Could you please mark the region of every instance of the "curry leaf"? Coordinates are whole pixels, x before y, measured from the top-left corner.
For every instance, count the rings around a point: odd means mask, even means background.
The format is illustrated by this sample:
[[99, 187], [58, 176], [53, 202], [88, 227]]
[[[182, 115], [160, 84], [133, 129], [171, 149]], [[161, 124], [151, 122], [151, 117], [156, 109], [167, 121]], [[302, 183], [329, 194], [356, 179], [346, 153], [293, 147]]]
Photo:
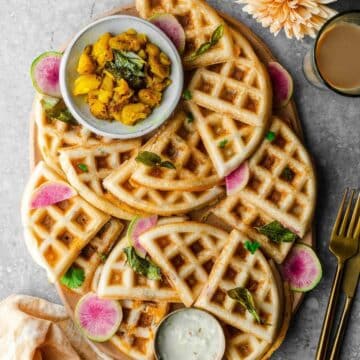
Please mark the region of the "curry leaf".
[[247, 240], [245, 243], [245, 248], [252, 254], [254, 254], [256, 251], [260, 246], [260, 244], [256, 241], [251, 241]]
[[229, 297], [235, 300], [248, 311], [249, 311], [258, 323], [262, 323], [262, 321], [255, 307], [254, 301], [252, 296], [249, 290], [245, 288], [239, 287], [238, 287], [228, 291], [227, 293]]
[[148, 166], [158, 166], [161, 164], [161, 160], [162, 161], [160, 156], [152, 152], [148, 151], [141, 151], [143, 152], [139, 152], [139, 153], [135, 159], [136, 161]]
[[297, 235], [286, 228], [279, 222], [278, 221], [274, 221], [261, 227], [255, 227], [257, 231], [266, 236], [272, 241], [277, 243], [284, 242], [292, 242], [296, 240], [297, 239]]
[[222, 37], [224, 33], [224, 25], [222, 24], [218, 26], [212, 34], [211, 39], [211, 45], [214, 46]]
[[44, 97], [41, 101], [42, 106], [44, 110], [46, 117], [51, 120], [56, 120], [61, 121], [65, 123], [73, 125], [77, 125], [78, 123], [77, 122], [68, 109], [62, 99], [58, 99], [49, 97]]
[[221, 148], [225, 148], [225, 147], [228, 143], [228, 139], [224, 139], [222, 140], [218, 143], [218, 147]]
[[275, 140], [276, 136], [275, 132], [271, 131], [268, 131], [265, 137], [266, 137], [267, 140], [271, 142]]
[[175, 165], [172, 162], [168, 161], [163, 161], [160, 163], [160, 167], [162, 167], [170, 169], [176, 169]]
[[151, 280], [160, 280], [162, 277], [160, 268], [147, 258], [142, 258], [138, 256], [134, 248], [135, 247], [127, 247], [123, 250], [127, 258], [127, 262], [132, 269], [137, 273], [146, 277]]

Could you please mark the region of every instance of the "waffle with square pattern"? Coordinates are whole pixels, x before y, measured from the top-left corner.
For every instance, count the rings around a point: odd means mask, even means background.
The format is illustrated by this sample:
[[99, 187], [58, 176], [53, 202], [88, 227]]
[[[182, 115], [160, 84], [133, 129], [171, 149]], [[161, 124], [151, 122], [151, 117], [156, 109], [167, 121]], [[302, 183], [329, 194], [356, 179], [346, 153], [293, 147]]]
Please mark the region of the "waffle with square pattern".
[[227, 360], [260, 360], [270, 346], [270, 343], [251, 334], [242, 331], [229, 325], [224, 325], [227, 340], [226, 357]]
[[109, 219], [110, 216], [98, 210], [77, 195], [69, 199], [53, 205], [41, 208], [33, 209], [29, 207], [32, 195], [43, 183], [54, 181], [56, 182], [65, 180], [43, 162], [40, 162], [33, 172], [25, 190], [22, 201], [22, 220], [25, 232], [25, 238], [28, 249], [35, 261], [46, 269], [50, 280], [54, 281], [58, 279], [65, 273], [87, 244], [98, 232]]
[[140, 236], [139, 239], [140, 244], [144, 247], [152, 259], [161, 269], [163, 273], [177, 291], [182, 302], [188, 307], [192, 305], [201, 291], [206, 281], [216, 259], [219, 253], [224, 246], [229, 237], [228, 233], [215, 227], [206, 224], [188, 221], [183, 223], [167, 224], [154, 227]]
[[171, 169], [163, 167], [151, 167], [141, 163], [137, 163], [137, 167], [131, 177], [131, 182], [134, 184], [166, 191], [171, 190], [194, 191], [200, 191], [211, 188], [219, 183], [220, 180], [204, 146], [199, 134], [194, 124], [189, 122], [184, 111], [178, 111], [156, 135], [156, 141], [151, 141], [151, 145], [147, 145], [146, 149], [160, 156], [163, 161], [170, 161], [175, 165], [176, 169]]
[[[232, 230], [229, 240], [220, 254], [202, 291], [195, 304], [195, 306], [210, 312], [226, 323], [243, 331], [254, 335], [260, 339], [270, 342], [275, 338], [281, 317], [281, 300], [275, 277], [269, 264], [260, 250], [258, 250], [253, 254], [246, 250], [244, 244], [248, 239], [246, 236], [237, 230]], [[245, 310], [241, 305], [227, 295], [227, 291], [237, 287], [247, 288], [251, 293], [258, 313], [263, 323], [258, 323], [249, 311]]]
[[119, 237], [124, 227], [124, 226], [118, 219], [112, 219], [106, 223], [96, 235], [82, 250], [80, 254], [73, 264], [74, 267], [82, 269], [85, 275], [85, 279], [82, 285], [78, 288], [74, 288], [73, 291], [82, 295], [90, 291], [92, 281], [93, 281], [94, 274], [98, 267], [104, 262], [104, 258], [106, 258]]
[[153, 360], [154, 356], [153, 345], [155, 332], [156, 328], [162, 319], [167, 315], [169, 307], [167, 303], [161, 302], [156, 303], [154, 302], [136, 301], [130, 300], [124, 300], [119, 303], [121, 303], [123, 314], [123, 318], [120, 327], [114, 336], [109, 340], [111, 344], [121, 352], [133, 359], [140, 360]]
[[250, 178], [246, 187], [236, 196], [240, 196], [243, 202], [248, 202], [255, 206], [265, 213], [302, 237], [309, 228], [315, 208], [316, 188], [315, 174], [309, 154], [289, 126], [277, 117], [272, 117], [270, 131], [274, 133], [275, 139], [271, 141], [265, 139], [249, 161], [250, 173]]
[[285, 258], [292, 247], [292, 243], [286, 242], [274, 242], [258, 232], [254, 227], [260, 227], [275, 220], [260, 209], [244, 199], [243, 199], [241, 191], [235, 195], [229, 196], [222, 200], [211, 210], [213, 214], [225, 221], [229, 225], [239, 230], [249, 238], [260, 243], [261, 249], [278, 263], [282, 263]]
[[108, 176], [103, 182], [103, 186], [121, 202], [144, 213], [166, 216], [184, 214], [196, 209], [203, 207], [223, 196], [225, 190], [221, 187], [217, 186], [207, 190], [194, 192], [188, 191], [162, 191], [142, 186], [136, 186], [129, 181], [136, 167], [135, 160], [129, 160], [118, 169]]
[[114, 299], [124, 299], [154, 301], [179, 302], [179, 297], [176, 291], [170, 285], [165, 278], [159, 281], [147, 279], [146, 277], [135, 272], [133, 270], [127, 262], [127, 258], [124, 249], [129, 246], [129, 240], [125, 236], [112, 251], [105, 263], [100, 278], [97, 289], [97, 293], [100, 297]]
[[[186, 42], [184, 54], [182, 56], [186, 68], [192, 68], [222, 62], [232, 57], [234, 52], [232, 39], [229, 28], [225, 25], [223, 20], [212, 7], [202, 0], [136, 0], [136, 6], [137, 10], [140, 14], [140, 16], [147, 19], [156, 14], [163, 13], [169, 13], [175, 16], [180, 22], [184, 29], [186, 37]], [[224, 24], [224, 34], [217, 44], [202, 55], [191, 61], [189, 58], [202, 44], [209, 41], [213, 32], [220, 24]]]
[[45, 116], [41, 103], [41, 96], [37, 96], [35, 100], [34, 109], [34, 116], [37, 127], [37, 135], [38, 145], [43, 158], [49, 166], [60, 168], [58, 160], [60, 149], [72, 146], [86, 146], [108, 144], [118, 141], [96, 135], [89, 130], [79, 125], [73, 125], [63, 122], [55, 120], [51, 120]]
[[[105, 189], [102, 184], [103, 179], [112, 172], [117, 169], [127, 160], [135, 154], [140, 146], [140, 140], [126, 140], [120, 142], [98, 146], [85, 147], [81, 146], [60, 150], [60, 161], [61, 167], [69, 182], [79, 193], [82, 197], [101, 210], [118, 218], [129, 220], [135, 215], [140, 212], [119, 201]], [[85, 170], [81, 169], [85, 166]]]
[[236, 49], [236, 55], [233, 59], [223, 63], [197, 69], [190, 82], [189, 89], [192, 95], [192, 101], [201, 106], [226, 115], [231, 118], [236, 129], [243, 123], [253, 126], [256, 133], [256, 127], [260, 127], [262, 132], [266, 127], [271, 113], [272, 94], [271, 87], [268, 73], [263, 65], [258, 59], [247, 40], [239, 33], [232, 31]]

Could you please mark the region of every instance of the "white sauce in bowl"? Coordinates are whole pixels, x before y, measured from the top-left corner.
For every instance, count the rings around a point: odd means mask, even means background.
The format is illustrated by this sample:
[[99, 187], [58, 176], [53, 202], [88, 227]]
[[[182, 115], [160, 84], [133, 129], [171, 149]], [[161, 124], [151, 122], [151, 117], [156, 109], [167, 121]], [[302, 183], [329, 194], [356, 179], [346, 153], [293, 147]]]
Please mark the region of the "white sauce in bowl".
[[192, 308], [188, 309], [183, 309], [176, 311], [165, 318], [158, 328], [155, 340], [155, 352], [158, 360], [218, 360], [222, 359], [225, 349], [225, 339], [223, 331], [218, 321], [211, 315], [204, 311]]

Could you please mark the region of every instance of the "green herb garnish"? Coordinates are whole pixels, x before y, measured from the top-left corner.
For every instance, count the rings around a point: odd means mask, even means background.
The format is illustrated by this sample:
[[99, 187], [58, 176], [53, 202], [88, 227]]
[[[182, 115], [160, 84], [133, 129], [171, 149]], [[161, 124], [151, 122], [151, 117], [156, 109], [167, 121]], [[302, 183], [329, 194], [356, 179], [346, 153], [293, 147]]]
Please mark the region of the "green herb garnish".
[[190, 90], [188, 89], [184, 90], [184, 91], [182, 96], [184, 100], [191, 100], [192, 98], [192, 94]]
[[134, 89], [141, 89], [145, 84], [145, 74], [144, 69], [145, 61], [141, 57], [134, 53], [130, 51], [113, 50], [114, 60], [106, 63], [105, 68], [117, 79], [125, 79], [130, 85]]
[[143, 152], [139, 152], [139, 153], [135, 159], [136, 161], [144, 164], [144, 165], [153, 167], [156, 166], [163, 167], [171, 169], [176, 169], [175, 165], [172, 162], [168, 161], [162, 161], [161, 157], [158, 155], [152, 152], [146, 151], [141, 151]]
[[60, 280], [61, 283], [67, 287], [71, 289], [79, 288], [83, 283], [85, 279], [85, 273], [83, 269], [72, 266], [69, 269], [63, 276]]
[[261, 227], [256, 227], [254, 228], [262, 234], [266, 236], [272, 241], [277, 243], [284, 242], [292, 242], [296, 240], [297, 239], [297, 235], [286, 228], [279, 222], [278, 221], [274, 221], [270, 223]]
[[293, 171], [287, 166], [283, 169], [283, 170], [281, 174], [281, 176], [284, 180], [288, 181], [292, 181], [295, 175]]
[[260, 244], [256, 241], [251, 241], [247, 240], [245, 243], [245, 248], [252, 254], [254, 254], [259, 247], [260, 249]]
[[226, 139], [221, 140], [218, 144], [218, 147], [221, 148], [226, 148], [224, 147], [228, 144], [228, 140]]
[[254, 301], [252, 296], [249, 290], [245, 288], [239, 287], [227, 291], [228, 296], [233, 299], [240, 303], [240, 305], [244, 307], [246, 310], [250, 312], [258, 323], [262, 323], [262, 321], [255, 307]]
[[188, 123], [192, 123], [194, 121], [194, 117], [192, 113], [190, 112], [189, 111], [186, 115], [186, 119]]
[[210, 41], [208, 42], [203, 43], [197, 50], [190, 55], [188, 59], [191, 61], [195, 60], [198, 57], [206, 52], [214, 46], [216, 45], [223, 35], [224, 31], [224, 25], [222, 24], [216, 28], [212, 34]]
[[149, 259], [138, 256], [134, 248], [134, 247], [125, 247], [124, 252], [127, 258], [127, 262], [132, 269], [137, 273], [146, 277], [151, 280], [160, 280], [162, 277], [160, 268], [156, 265]]
[[107, 255], [105, 253], [99, 252], [97, 254], [99, 258], [101, 261], [101, 262], [105, 263], [106, 259], [107, 259]]
[[81, 163], [76, 166], [83, 172], [88, 172], [88, 166], [85, 164]]
[[275, 140], [276, 136], [276, 134], [274, 132], [270, 131], [268, 131], [265, 137], [266, 137], [267, 140], [271, 142]]
[[73, 125], [77, 125], [78, 123], [77, 122], [68, 109], [62, 99], [60, 99], [49, 97], [44, 97], [41, 101], [42, 106], [45, 112], [46, 117], [51, 120], [56, 120], [61, 121], [65, 123]]

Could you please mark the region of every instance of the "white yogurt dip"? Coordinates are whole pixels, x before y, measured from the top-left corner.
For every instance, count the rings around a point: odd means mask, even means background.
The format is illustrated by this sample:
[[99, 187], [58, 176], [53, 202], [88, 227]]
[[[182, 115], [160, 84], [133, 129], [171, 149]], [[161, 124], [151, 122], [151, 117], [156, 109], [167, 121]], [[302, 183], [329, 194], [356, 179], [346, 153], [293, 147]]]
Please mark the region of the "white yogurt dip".
[[158, 328], [155, 340], [155, 352], [158, 360], [218, 360], [222, 359], [225, 349], [225, 339], [223, 331], [218, 321], [211, 315], [204, 311], [192, 308], [175, 311], [162, 321]]

